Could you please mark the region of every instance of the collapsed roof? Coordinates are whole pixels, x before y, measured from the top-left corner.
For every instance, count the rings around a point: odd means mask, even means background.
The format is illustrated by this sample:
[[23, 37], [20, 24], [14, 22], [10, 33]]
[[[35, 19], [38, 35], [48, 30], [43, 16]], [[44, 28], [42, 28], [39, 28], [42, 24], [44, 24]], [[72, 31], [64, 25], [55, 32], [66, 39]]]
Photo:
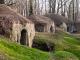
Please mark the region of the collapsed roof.
[[[18, 22], [19, 20], [21, 24], [22, 23], [31, 23], [33, 22], [28, 19], [24, 17], [18, 13], [16, 12], [8, 6], [4, 5], [5, 4], [0, 4], [0, 17], [4, 17], [8, 19], [9, 20]], [[5, 18], [5, 20], [6, 20], [6, 19]]]
[[53, 22], [50, 18], [43, 16], [36, 15], [32, 15], [28, 18], [35, 23], [41, 23], [48, 24]]
[[57, 14], [51, 13], [44, 16], [51, 18], [51, 21], [52, 19], [57, 26], [58, 26], [62, 24], [62, 22], [68, 23], [68, 19], [63, 16]]

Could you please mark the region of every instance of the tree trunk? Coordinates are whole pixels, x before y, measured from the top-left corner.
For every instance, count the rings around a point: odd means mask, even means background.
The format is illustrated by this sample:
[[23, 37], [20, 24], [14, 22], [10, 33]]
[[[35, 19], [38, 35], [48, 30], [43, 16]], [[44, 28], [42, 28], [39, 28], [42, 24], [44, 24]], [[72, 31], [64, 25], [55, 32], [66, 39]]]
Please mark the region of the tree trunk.
[[29, 0], [30, 5], [29, 9], [30, 7], [29, 12], [29, 16], [33, 14], [33, 3], [32, 5], [33, 0], [30, 0], [30, 2]]

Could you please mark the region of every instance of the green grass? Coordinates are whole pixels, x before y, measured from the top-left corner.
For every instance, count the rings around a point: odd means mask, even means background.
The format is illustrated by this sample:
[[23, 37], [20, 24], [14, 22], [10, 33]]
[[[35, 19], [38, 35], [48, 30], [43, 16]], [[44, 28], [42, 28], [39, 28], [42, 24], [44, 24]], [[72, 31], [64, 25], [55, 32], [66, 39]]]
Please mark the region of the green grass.
[[78, 60], [79, 57], [79, 60], [80, 60], [80, 39], [75, 37], [76, 36], [73, 36], [61, 31], [56, 32], [55, 34], [49, 33], [36, 33], [35, 40], [37, 43], [41, 44], [45, 42], [45, 43], [49, 43], [55, 46], [55, 51], [50, 53], [41, 51], [33, 48], [28, 48], [30, 47], [23, 46], [19, 44], [12, 42], [8, 39], [4, 37], [0, 36], [0, 60], [54, 60], [56, 57], [57, 60], [61, 60], [59, 59], [64, 60], [69, 60], [70, 58], [74, 60]]
[[50, 33], [36, 33], [35, 42], [40, 42], [41, 41], [47, 43], [53, 43], [51, 44], [55, 45], [55, 51], [66, 51], [71, 53], [77, 56], [79, 59], [80, 60], [80, 39], [76, 37], [62, 31], [58, 31], [54, 34]]
[[69, 52], [63, 51], [58, 51], [54, 53], [53, 56], [54, 60], [79, 60], [75, 55]]
[[49, 54], [47, 52], [43, 52], [39, 50], [31, 48], [29, 48], [25, 46], [19, 45], [20, 44], [10, 42], [7, 38], [3, 37], [0, 36], [0, 60], [49, 60]]

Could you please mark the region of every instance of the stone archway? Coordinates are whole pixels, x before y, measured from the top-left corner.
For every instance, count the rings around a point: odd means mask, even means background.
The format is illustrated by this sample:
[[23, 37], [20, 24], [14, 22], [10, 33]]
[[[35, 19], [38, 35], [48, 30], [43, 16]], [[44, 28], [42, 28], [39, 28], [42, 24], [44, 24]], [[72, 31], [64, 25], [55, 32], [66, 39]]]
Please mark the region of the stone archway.
[[44, 32], [44, 26], [45, 28], [44, 24], [38, 23], [36, 24], [35, 25], [35, 30], [38, 32]]
[[27, 32], [24, 28], [21, 32], [20, 43], [20, 44], [24, 45], [28, 45], [28, 37]]
[[40, 50], [48, 52], [53, 51], [55, 51], [55, 44], [48, 42], [46, 42], [38, 40], [38, 42], [35, 38], [33, 41], [32, 47], [35, 48], [39, 49]]
[[54, 30], [53, 26], [51, 24], [50, 31], [51, 32], [55, 31]]

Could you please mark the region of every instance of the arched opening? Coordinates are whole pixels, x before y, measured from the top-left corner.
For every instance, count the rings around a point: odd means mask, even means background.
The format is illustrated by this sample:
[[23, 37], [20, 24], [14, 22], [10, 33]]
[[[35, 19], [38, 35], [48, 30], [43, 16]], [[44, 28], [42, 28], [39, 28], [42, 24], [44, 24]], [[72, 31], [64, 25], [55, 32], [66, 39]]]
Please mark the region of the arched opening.
[[32, 47], [40, 50], [48, 52], [55, 51], [55, 45], [52, 43], [48, 43], [41, 41], [37, 41], [33, 40], [33, 42]]
[[76, 33], [77, 31], [76, 25], [72, 24], [74, 23], [69, 23], [67, 29], [68, 32], [72, 33]]
[[50, 28], [50, 32], [53, 32], [54, 30], [52, 25]]
[[44, 32], [44, 24], [38, 23], [36, 25], [35, 23], [35, 28], [36, 32]]
[[28, 39], [27, 34], [27, 32], [24, 28], [21, 32], [20, 43], [20, 44], [24, 45], [28, 44], [28, 42], [27, 37]]

